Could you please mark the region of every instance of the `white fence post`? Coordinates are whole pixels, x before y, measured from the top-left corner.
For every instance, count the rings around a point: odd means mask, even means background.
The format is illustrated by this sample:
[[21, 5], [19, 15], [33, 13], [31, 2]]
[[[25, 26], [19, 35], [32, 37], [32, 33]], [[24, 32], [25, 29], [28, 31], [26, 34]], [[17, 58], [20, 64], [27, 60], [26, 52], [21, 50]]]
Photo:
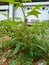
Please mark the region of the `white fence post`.
[[13, 15], [13, 12], [14, 14], [13, 9], [14, 5], [13, 4], [9, 4], [9, 17], [12, 21], [14, 16]]

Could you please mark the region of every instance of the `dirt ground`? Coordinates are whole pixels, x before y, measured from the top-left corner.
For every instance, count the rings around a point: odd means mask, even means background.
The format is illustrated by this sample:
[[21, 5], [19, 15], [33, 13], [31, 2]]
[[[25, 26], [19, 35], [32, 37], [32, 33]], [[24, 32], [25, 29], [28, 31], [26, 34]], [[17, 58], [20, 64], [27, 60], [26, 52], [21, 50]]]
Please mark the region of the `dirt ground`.
[[1, 58], [0, 59], [0, 65], [9, 65], [9, 64], [11, 60], [11, 59], [6, 60]]
[[3, 55], [0, 54], [0, 65], [9, 65], [9, 64], [12, 59], [10, 57], [9, 59], [5, 59]]

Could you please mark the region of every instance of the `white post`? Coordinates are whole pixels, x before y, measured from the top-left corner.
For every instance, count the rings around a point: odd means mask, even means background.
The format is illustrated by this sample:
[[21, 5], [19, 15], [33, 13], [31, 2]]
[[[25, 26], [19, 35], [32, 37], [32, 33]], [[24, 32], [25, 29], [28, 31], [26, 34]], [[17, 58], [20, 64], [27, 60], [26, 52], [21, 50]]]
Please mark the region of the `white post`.
[[13, 19], [13, 9], [14, 5], [13, 4], [9, 4], [9, 17], [12, 21]]

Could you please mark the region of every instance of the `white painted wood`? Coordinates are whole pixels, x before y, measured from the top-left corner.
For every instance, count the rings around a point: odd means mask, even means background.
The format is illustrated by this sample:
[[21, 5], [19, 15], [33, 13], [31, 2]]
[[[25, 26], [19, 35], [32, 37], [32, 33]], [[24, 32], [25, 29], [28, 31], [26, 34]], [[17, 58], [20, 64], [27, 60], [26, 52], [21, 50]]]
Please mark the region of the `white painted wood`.
[[[39, 5], [39, 4], [43, 5], [41, 8], [41, 10], [39, 10], [41, 14], [38, 15], [38, 18], [34, 17], [36, 16], [30, 15], [27, 17], [28, 21], [29, 22], [38, 21], [49, 20], [49, 2], [34, 2], [32, 3], [23, 3], [24, 7], [24, 11], [26, 16], [28, 15], [27, 12], [31, 11], [27, 9], [30, 8], [31, 8], [35, 6], [35, 5]], [[21, 10], [15, 10], [15, 14], [17, 14], [17, 15], [14, 16], [18, 17], [17, 16], [22, 19], [23, 22], [23, 17], [24, 19], [23, 15], [19, 15], [17, 13], [21, 13], [22, 14]], [[42, 8], [45, 7], [45, 9]], [[18, 12], [16, 12], [16, 11], [17, 11]]]
[[[8, 18], [8, 11], [2, 11], [4, 12], [0, 11], [0, 21], [3, 20], [9, 19]], [[7, 14], [7, 16], [2, 15], [4, 14]]]
[[12, 19], [13, 19], [13, 6], [15, 5], [9, 4], [9, 18]]
[[[8, 7], [10, 6], [6, 5], [1, 5], [0, 8], [0, 21], [3, 20], [8, 19]], [[7, 16], [4, 16], [5, 13]], [[5, 10], [5, 11], [4, 12], [4, 10]]]
[[[21, 8], [19, 7], [18, 9], [14, 11], [14, 14], [15, 18], [20, 18], [23, 22], [24, 20], [24, 16]], [[16, 22], [16, 19], [15, 20]]]
[[1, 5], [0, 8], [0, 10], [8, 9], [8, 5]]
[[[23, 3], [24, 7], [24, 11], [26, 16], [28, 15], [27, 12], [31, 10], [26, 9], [29, 8], [31, 8], [35, 6], [35, 5], [42, 4], [40, 5], [44, 4], [43, 5], [41, 8], [40, 12], [41, 12], [40, 16], [39, 14], [37, 19], [36, 17], [32, 15], [27, 17], [28, 21], [29, 22], [34, 21], [38, 20], [36, 21], [41, 20], [39, 21], [45, 20], [49, 20], [49, 2], [34, 2], [32, 3]], [[22, 11], [20, 7], [16, 10], [14, 10], [14, 5], [10, 4], [9, 3], [9, 7], [8, 5], [3, 5], [5, 6], [1, 5], [0, 8], [0, 10], [2, 10], [7, 9], [5, 10], [9, 9], [9, 14], [9, 18], [13, 19], [13, 17], [21, 18], [22, 21], [24, 21], [24, 17]], [[4, 19], [8, 19], [3, 16], [1, 11], [0, 12], [0, 20], [2, 20], [2, 18]], [[42, 9], [44, 6], [45, 8], [45, 10]], [[4, 13], [8, 13], [7, 11], [5, 12], [4, 10]]]
[[33, 5], [39, 5], [37, 4], [45, 5], [49, 5], [49, 2], [34, 2], [30, 3], [23, 3], [24, 7], [26, 5], [30, 5], [28, 6]]

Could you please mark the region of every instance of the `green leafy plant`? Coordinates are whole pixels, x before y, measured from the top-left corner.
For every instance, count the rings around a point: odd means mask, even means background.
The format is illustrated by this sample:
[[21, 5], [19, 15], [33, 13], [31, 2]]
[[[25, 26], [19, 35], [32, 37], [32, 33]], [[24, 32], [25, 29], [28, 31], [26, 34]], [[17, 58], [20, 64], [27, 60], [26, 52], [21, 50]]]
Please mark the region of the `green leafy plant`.
[[[13, 4], [16, 4], [16, 7], [21, 7], [22, 11], [24, 15], [25, 19], [23, 23], [21, 22], [14, 22], [9, 20], [7, 21], [8, 20], [0, 22], [0, 39], [1, 37], [0, 42], [1, 42], [0, 45], [1, 46], [0, 49], [6, 51], [4, 53], [6, 54], [3, 54], [6, 59], [8, 60], [8, 58], [11, 58], [11, 62], [8, 64], [13, 65], [34, 65], [34, 61], [35, 62], [40, 59], [43, 58], [41, 59], [49, 60], [49, 22], [40, 22], [42, 23], [37, 22], [33, 24], [33, 25], [29, 27], [29, 25], [28, 27], [26, 23], [27, 21], [27, 20], [23, 10], [23, 4], [19, 2], [15, 2], [14, 0], [7, 0], [9, 1], [5, 0], [0, 0], [0, 1], [9, 2]], [[40, 14], [41, 13], [37, 11], [41, 8], [40, 7], [39, 5], [37, 6], [36, 6], [30, 10], [32, 11], [27, 13], [30, 15], [32, 15], [32, 14], [36, 16], [37, 18], [39, 13]], [[10, 52], [8, 51], [10, 50], [12, 49], [12, 52]], [[25, 1], [26, 3], [26, 0], [21, 1], [24, 2]], [[9, 54], [9, 52], [10, 53], [10, 57]], [[30, 1], [32, 0], [28, 0]]]
[[[6, 52], [4, 55], [4, 56], [8, 61], [8, 57], [9, 59], [11, 56], [12, 61], [11, 59], [10, 65], [17, 65], [15, 64], [19, 65], [17, 64], [24, 65], [34, 65], [34, 61], [35, 62], [40, 59], [43, 58], [41, 59], [49, 60], [49, 23], [48, 25], [49, 22], [43, 22], [39, 23], [37, 22], [35, 23], [30, 27], [26, 25], [24, 26], [25, 23], [20, 22], [22, 23], [14, 22], [7, 21], [5, 22], [1, 22], [0, 24], [1, 26], [0, 27], [4, 26], [4, 25], [6, 26], [2, 28], [5, 28], [6, 31], [8, 29], [8, 34], [9, 38], [10, 36], [10, 40], [7, 40], [3, 42], [2, 40], [2, 44], [3, 43], [2, 47], [0, 47], [0, 49], [4, 50], [8, 49], [6, 50], [11, 50], [12, 48], [12, 52]], [[6, 35], [4, 36], [3, 37], [7, 36], [7, 34], [6, 34], [7, 32], [6, 33], [2, 33], [0, 30], [1, 34], [4, 34]], [[8, 27], [10, 26], [10, 28], [7, 28]], [[11, 33], [9, 33], [10, 30]], [[2, 30], [3, 32], [3, 29]]]

